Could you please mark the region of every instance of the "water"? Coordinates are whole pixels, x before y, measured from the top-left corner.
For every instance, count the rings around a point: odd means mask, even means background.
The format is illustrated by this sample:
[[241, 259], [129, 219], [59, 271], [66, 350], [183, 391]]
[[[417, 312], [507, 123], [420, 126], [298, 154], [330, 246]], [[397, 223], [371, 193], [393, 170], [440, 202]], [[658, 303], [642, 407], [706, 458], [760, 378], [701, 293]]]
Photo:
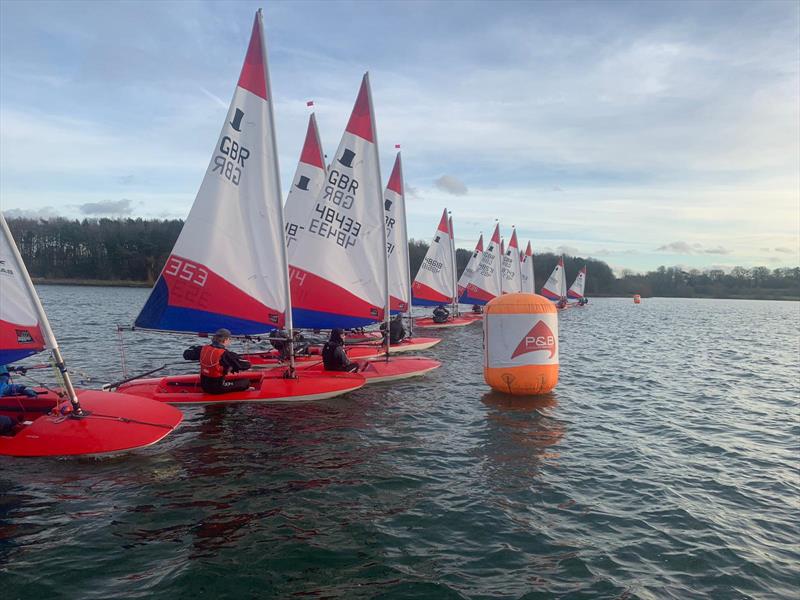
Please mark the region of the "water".
[[[338, 400], [302, 405], [247, 405], [187, 409], [183, 426], [161, 444], [133, 456], [103, 460], [0, 460], [0, 577], [4, 598], [290, 598], [795, 598], [798, 590], [800, 482], [798, 478], [800, 303], [647, 299], [638, 307], [627, 299], [596, 299], [588, 307], [561, 314], [561, 381], [553, 395], [537, 399], [512, 399], [487, 392], [481, 376], [480, 325], [440, 332], [445, 341], [428, 353], [446, 364], [426, 377], [391, 387], [369, 387]], [[148, 290], [42, 286], [41, 293], [68, 360], [99, 382], [119, 377], [119, 354], [113, 323], [131, 323]], [[189, 340], [130, 332], [125, 336], [128, 368], [142, 370], [175, 361]]]

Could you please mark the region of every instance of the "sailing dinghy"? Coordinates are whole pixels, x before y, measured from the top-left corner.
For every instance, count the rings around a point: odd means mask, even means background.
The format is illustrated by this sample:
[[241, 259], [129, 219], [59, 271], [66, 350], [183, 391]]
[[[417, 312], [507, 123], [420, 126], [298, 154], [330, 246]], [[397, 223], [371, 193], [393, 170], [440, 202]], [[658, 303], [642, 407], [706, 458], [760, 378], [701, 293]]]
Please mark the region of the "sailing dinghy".
[[588, 303], [588, 299], [585, 296], [585, 288], [587, 269], [585, 264], [580, 270], [577, 276], [567, 293], [568, 298], [571, 299], [577, 300], [577, 302], [572, 304], [579, 306], [584, 306]]
[[416, 326], [424, 328], [444, 328], [465, 326], [476, 321], [472, 318], [465, 318], [455, 314], [457, 305], [455, 267], [451, 229], [452, 225], [447, 213], [445, 208], [429, 248], [412, 284], [412, 293], [414, 305], [423, 306], [453, 305], [453, 310], [446, 322], [435, 322], [432, 317], [414, 319]]
[[512, 234], [508, 246], [503, 249], [501, 268], [502, 278], [501, 288], [503, 294], [514, 293], [518, 293], [522, 291], [521, 286], [520, 261], [518, 242], [515, 228], [512, 228]]
[[501, 293], [500, 276], [501, 278], [500, 263], [501, 255], [499, 251], [500, 245], [499, 223], [495, 229], [488, 245], [483, 249], [476, 267], [469, 280], [464, 282], [466, 286], [460, 297], [461, 303], [483, 305]]
[[527, 247], [524, 253], [520, 252], [520, 264], [521, 286], [521, 292], [526, 293], [535, 294], [535, 284], [534, 261], [531, 242], [528, 241]]
[[0, 212], [0, 358], [0, 364], [12, 363], [47, 349], [51, 352], [56, 369], [63, 386], [63, 391], [37, 388], [37, 398], [18, 395], [0, 397], [0, 414], [19, 423], [10, 435], [0, 435], [0, 455], [24, 457], [48, 457], [114, 454], [155, 444], [174, 430], [183, 419], [180, 411], [153, 401], [94, 390], [76, 390], [73, 386], [63, 358], [43, 308], [4, 217]]
[[541, 295], [555, 302], [557, 308], [562, 310], [571, 306], [567, 301], [566, 279], [565, 276], [563, 256], [561, 256], [552, 273], [542, 288]]
[[[348, 123], [319, 195], [298, 222], [296, 242], [289, 245], [288, 254], [291, 273], [291, 291], [295, 326], [314, 329], [355, 328], [384, 322], [388, 328], [393, 296], [396, 310], [401, 310], [407, 301], [402, 294], [401, 286], [390, 287], [385, 200], [381, 183], [375, 124], [368, 74], [365, 73]], [[441, 365], [438, 361], [420, 358], [418, 362], [397, 361], [387, 356], [381, 369], [408, 376], [420, 375]], [[392, 186], [402, 193], [398, 172]], [[437, 341], [428, 339], [421, 342], [429, 347]], [[388, 353], [395, 351], [390, 345]]]
[[[244, 63], [223, 128], [195, 201], [172, 252], [135, 324], [136, 328], [195, 333], [212, 333], [219, 328], [227, 328], [235, 335], [258, 335], [277, 328], [293, 330], [283, 209], [262, 13], [258, 10]], [[365, 381], [363, 376], [345, 373], [296, 373], [291, 360], [289, 370], [281, 373], [259, 370], [240, 373], [228, 378], [250, 380], [250, 390], [214, 395], [205, 393], [200, 389], [199, 374], [135, 380], [119, 385], [120, 391], [175, 404], [317, 400], [337, 396], [359, 388]]]
[[[460, 303], [466, 303], [465, 294], [468, 286], [473, 279], [478, 268], [483, 254], [483, 235], [481, 234], [477, 243], [475, 249], [457, 283], [457, 292]], [[476, 312], [463, 313], [463, 317], [478, 320], [483, 318], [482, 312]]]

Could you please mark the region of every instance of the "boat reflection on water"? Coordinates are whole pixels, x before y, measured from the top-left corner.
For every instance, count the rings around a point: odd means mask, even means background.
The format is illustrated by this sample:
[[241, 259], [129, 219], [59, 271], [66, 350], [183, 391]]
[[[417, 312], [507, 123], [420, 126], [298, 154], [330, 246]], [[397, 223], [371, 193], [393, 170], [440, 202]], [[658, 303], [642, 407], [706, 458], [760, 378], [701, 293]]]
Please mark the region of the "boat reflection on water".
[[491, 390], [480, 399], [487, 408], [486, 437], [482, 449], [487, 459], [487, 482], [492, 488], [513, 491], [529, 487], [532, 478], [537, 477], [543, 462], [556, 463], [560, 455], [556, 448], [565, 433], [566, 424], [550, 415], [558, 405], [556, 394], [533, 396], [512, 396]]

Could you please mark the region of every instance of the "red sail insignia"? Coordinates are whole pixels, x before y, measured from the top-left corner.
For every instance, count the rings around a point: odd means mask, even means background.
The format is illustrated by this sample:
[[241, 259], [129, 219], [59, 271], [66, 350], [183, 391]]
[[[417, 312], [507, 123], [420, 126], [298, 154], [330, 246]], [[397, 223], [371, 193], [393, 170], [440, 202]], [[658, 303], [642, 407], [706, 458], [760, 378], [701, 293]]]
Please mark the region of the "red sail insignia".
[[523, 354], [541, 350], [546, 350], [550, 352], [549, 359], [554, 357], [556, 350], [556, 339], [550, 328], [540, 319], [534, 326], [522, 339], [511, 356], [511, 360]]

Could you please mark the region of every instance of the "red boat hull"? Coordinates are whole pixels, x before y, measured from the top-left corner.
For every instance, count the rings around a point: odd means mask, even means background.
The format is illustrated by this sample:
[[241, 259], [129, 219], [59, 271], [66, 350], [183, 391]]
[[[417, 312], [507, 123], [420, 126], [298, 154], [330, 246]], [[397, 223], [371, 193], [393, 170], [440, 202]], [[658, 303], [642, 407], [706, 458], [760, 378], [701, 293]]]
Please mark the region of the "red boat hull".
[[183, 417], [180, 411], [172, 407], [140, 398], [121, 394], [94, 390], [78, 390], [78, 396], [86, 416], [79, 418], [72, 416], [69, 403], [61, 399], [61, 404], [66, 414], [54, 411], [59, 400], [55, 393], [42, 391], [37, 399], [18, 396], [0, 398], [0, 414], [31, 424], [21, 426], [15, 435], [0, 435], [0, 455], [23, 457], [48, 457], [114, 454], [151, 445], [161, 440], [179, 425]]
[[443, 323], [434, 322], [433, 318], [419, 318], [414, 320], [415, 327], [424, 328], [439, 328], [460, 327], [472, 324], [479, 321], [479, 319], [463, 316], [457, 316], [449, 319]]
[[[419, 357], [391, 357], [388, 361], [384, 358], [377, 358], [356, 361], [359, 365], [359, 374], [365, 378], [367, 384], [381, 383], [420, 376], [440, 367], [442, 362], [431, 359]], [[324, 370], [323, 366], [319, 364], [305, 368], [303, 372], [311, 371], [325, 373], [332, 373]]]
[[[254, 368], [269, 368], [282, 366], [286, 366], [288, 362], [281, 361], [278, 357], [279, 355], [277, 351], [274, 350], [270, 351], [241, 355], [244, 359], [249, 361]], [[380, 356], [385, 354], [379, 345], [369, 345], [365, 344], [346, 348], [347, 355], [353, 360], [363, 358], [367, 358]], [[295, 357], [295, 362], [298, 366], [308, 363], [315, 364], [321, 362], [321, 347], [317, 346], [310, 347], [310, 354], [306, 355], [299, 355]]]
[[339, 373], [317, 373], [299, 369], [299, 377], [292, 379], [283, 377], [285, 370], [284, 366], [270, 369], [255, 370], [229, 375], [227, 379], [250, 379], [251, 390], [214, 395], [203, 392], [199, 384], [199, 375], [186, 375], [136, 380], [122, 385], [118, 388], [120, 392], [172, 404], [215, 404], [245, 402], [296, 402], [320, 400], [337, 396], [356, 390], [364, 385], [366, 379], [359, 374]]

